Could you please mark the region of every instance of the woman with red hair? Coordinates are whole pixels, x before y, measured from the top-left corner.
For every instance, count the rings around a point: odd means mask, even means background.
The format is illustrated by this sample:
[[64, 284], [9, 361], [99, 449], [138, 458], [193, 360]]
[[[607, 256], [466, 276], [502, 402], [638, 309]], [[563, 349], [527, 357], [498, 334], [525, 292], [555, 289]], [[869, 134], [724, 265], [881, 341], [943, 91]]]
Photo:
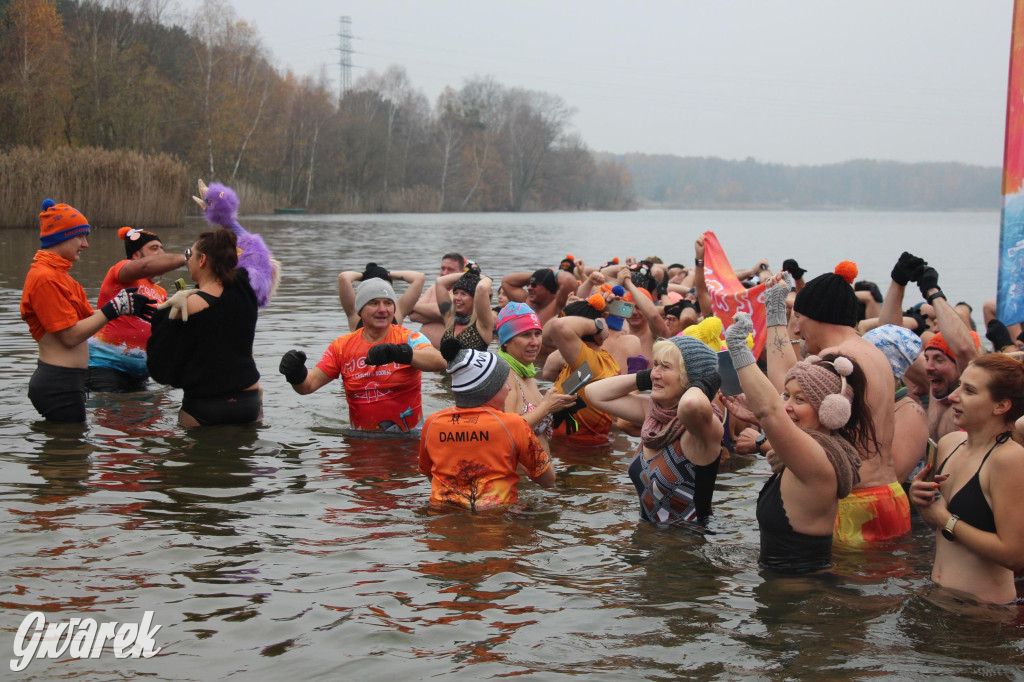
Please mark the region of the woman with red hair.
[[1015, 422], [1024, 417], [1024, 365], [1005, 354], [991, 353], [971, 361], [961, 376], [959, 386], [949, 396], [954, 422], [960, 430], [949, 433], [939, 440], [934, 479], [929, 479], [930, 465], [916, 476], [911, 486], [911, 498], [925, 522], [935, 530], [935, 558], [931, 575], [934, 582], [944, 587], [967, 593], [984, 602], [1010, 603], [1017, 599], [1013, 573], [1024, 568], [1024, 448], [1011, 438]]

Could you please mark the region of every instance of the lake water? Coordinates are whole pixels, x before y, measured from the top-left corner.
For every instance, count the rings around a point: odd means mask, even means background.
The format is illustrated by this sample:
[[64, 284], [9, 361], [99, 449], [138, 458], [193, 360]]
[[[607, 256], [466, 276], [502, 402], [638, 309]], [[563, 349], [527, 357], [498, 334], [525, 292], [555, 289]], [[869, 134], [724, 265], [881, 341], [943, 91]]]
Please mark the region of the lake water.
[[[300, 347], [314, 360], [347, 328], [336, 294], [336, 274], [373, 260], [391, 269], [414, 269], [435, 276], [441, 253], [454, 250], [478, 261], [489, 275], [556, 264], [568, 252], [595, 264], [614, 257], [660, 255], [667, 261], [692, 262], [694, 238], [713, 229], [736, 267], [794, 257], [814, 275], [850, 259], [885, 291], [890, 267], [905, 248], [935, 264], [949, 299], [979, 304], [995, 295], [999, 213], [737, 212], [640, 212], [634, 213], [245, 217], [242, 224], [262, 234], [284, 267], [280, 294], [260, 316], [254, 351], [265, 389], [265, 423], [253, 428], [217, 427], [184, 433], [175, 423], [181, 392], [160, 387], [141, 395], [92, 397], [87, 428], [43, 426], [24, 394], [37, 353], [18, 311], [22, 281], [38, 241], [34, 232], [0, 230], [0, 341], [5, 370], [0, 379], [0, 538], [0, 660], [13, 656], [13, 636], [27, 613], [42, 610], [51, 622], [90, 617], [99, 621], [138, 622], [151, 610], [161, 652], [151, 659], [117, 660], [109, 648], [96, 660], [35, 660], [18, 679], [154, 677], [160, 679], [480, 679], [504, 676], [653, 679], [861, 679], [870, 677], [1024, 679], [1024, 613], [991, 608], [969, 609], [929, 585], [933, 537], [916, 518], [911, 536], [867, 551], [838, 550], [832, 577], [786, 578], [758, 570], [754, 500], [769, 471], [762, 460], [733, 456], [720, 473], [707, 535], [639, 523], [635, 494], [625, 471], [638, 441], [620, 434], [609, 447], [577, 451], [555, 445], [559, 484], [551, 491], [521, 484], [520, 509], [478, 514], [428, 509], [429, 484], [416, 470], [416, 442], [357, 439], [345, 435], [347, 408], [337, 383], [303, 398], [293, 393], [276, 370], [282, 352]], [[114, 230], [95, 230], [90, 248], [72, 271], [94, 300], [103, 274], [124, 252]], [[436, 376], [424, 378], [425, 413], [450, 405], [450, 391]], [[182, 228], [160, 231], [169, 250], [185, 249], [204, 225], [194, 220]]]

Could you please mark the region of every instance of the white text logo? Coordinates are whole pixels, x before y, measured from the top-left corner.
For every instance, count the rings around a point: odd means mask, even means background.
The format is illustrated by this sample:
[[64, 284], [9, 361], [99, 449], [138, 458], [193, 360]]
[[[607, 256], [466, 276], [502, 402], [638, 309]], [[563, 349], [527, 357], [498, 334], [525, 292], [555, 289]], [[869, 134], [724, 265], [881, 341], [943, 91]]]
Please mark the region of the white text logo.
[[141, 624], [112, 622], [99, 624], [92, 618], [73, 618], [68, 622], [47, 623], [43, 612], [34, 612], [26, 616], [18, 630], [14, 642], [14, 654], [19, 658], [10, 660], [10, 670], [17, 672], [24, 670], [33, 658], [59, 658], [66, 653], [73, 658], [86, 659], [98, 659], [109, 639], [116, 658], [149, 658], [160, 651], [153, 638], [162, 626], [151, 627], [153, 611], [145, 611]]

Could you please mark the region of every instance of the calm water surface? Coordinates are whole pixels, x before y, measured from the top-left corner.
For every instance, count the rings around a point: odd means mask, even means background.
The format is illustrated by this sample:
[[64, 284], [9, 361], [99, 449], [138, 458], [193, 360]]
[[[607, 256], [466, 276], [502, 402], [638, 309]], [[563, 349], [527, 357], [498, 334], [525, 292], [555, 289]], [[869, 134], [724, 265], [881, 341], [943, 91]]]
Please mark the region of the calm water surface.
[[[254, 354], [263, 376], [265, 423], [253, 428], [218, 427], [183, 433], [174, 420], [181, 392], [158, 387], [146, 394], [92, 397], [87, 428], [44, 427], [25, 396], [36, 348], [18, 312], [21, 285], [38, 240], [32, 232], [0, 231], [0, 355], [0, 526], [3, 558], [0, 588], [0, 659], [11, 658], [15, 630], [29, 611], [44, 611], [50, 620], [137, 621], [153, 610], [160, 655], [147, 660], [117, 660], [109, 650], [98, 660], [35, 661], [19, 678], [113, 679], [147, 674], [159, 679], [363, 679], [488, 678], [509, 675], [679, 679], [861, 679], [870, 677], [1024, 679], [1024, 617], [1015, 610], [969, 609], [928, 585], [933, 539], [916, 518], [913, 535], [872, 551], [837, 551], [833, 576], [789, 579], [758, 570], [754, 500], [769, 471], [762, 461], [738, 456], [722, 466], [715, 498], [715, 517], [706, 535], [640, 524], [626, 467], [638, 442], [621, 434], [610, 447], [591, 450], [554, 449], [561, 475], [553, 492], [522, 484], [520, 509], [474, 515], [428, 509], [429, 483], [416, 472], [416, 443], [346, 437], [347, 411], [339, 384], [303, 398], [294, 394], [275, 370], [283, 351], [303, 348], [313, 361], [347, 328], [336, 294], [335, 275], [374, 260], [387, 267], [436, 273], [441, 253], [454, 249], [475, 260], [491, 275], [556, 263], [568, 252], [594, 264], [618, 256], [660, 254], [667, 261], [691, 262], [693, 240], [705, 229], [714, 230], [737, 267], [794, 257], [814, 275], [848, 258], [884, 289], [894, 258], [906, 248], [936, 264], [949, 297], [976, 305], [994, 296], [998, 213], [927, 213], [640, 212], [617, 214], [249, 217], [241, 222], [262, 234], [285, 268], [280, 294], [260, 317]], [[97, 230], [75, 274], [94, 300], [104, 271], [124, 253], [113, 230]], [[423, 380], [426, 413], [450, 405], [450, 390], [437, 376]], [[197, 222], [161, 233], [169, 249], [184, 249], [203, 226]]]

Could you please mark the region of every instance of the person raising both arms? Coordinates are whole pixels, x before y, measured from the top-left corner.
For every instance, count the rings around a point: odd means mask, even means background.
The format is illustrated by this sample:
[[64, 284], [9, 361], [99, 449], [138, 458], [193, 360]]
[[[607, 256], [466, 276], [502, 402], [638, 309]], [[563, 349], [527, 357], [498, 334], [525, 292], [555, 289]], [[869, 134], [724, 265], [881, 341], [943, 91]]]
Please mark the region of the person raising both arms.
[[[87, 388], [94, 392], [129, 392], [145, 390], [149, 374], [146, 364], [146, 345], [151, 332], [151, 322], [135, 317], [120, 317], [104, 327], [89, 339], [89, 369]], [[101, 285], [97, 304], [101, 306], [113, 299], [121, 289], [134, 288], [159, 304], [167, 300], [167, 291], [155, 282], [161, 275], [184, 266], [187, 262], [184, 254], [167, 254], [158, 235], [146, 230], [124, 227], [117, 232], [125, 245], [126, 259], [118, 262], [109, 269]]]
[[478, 265], [472, 264], [465, 272], [446, 275], [438, 278], [435, 283], [435, 295], [439, 309], [444, 316], [446, 326], [441, 340], [454, 338], [458, 340], [462, 347], [482, 351], [487, 350], [494, 334], [494, 312], [491, 307], [492, 279], [482, 275]]
[[576, 278], [570, 273], [560, 270], [557, 273], [548, 268], [541, 268], [532, 273], [518, 272], [505, 275], [502, 279], [501, 286], [511, 301], [527, 303], [536, 313], [542, 325], [558, 315], [567, 302], [569, 295], [579, 286]]
[[[692, 337], [679, 336], [655, 342], [652, 367], [633, 374], [605, 378], [588, 386], [588, 402], [592, 407], [633, 423], [642, 424], [641, 445], [627, 472], [637, 489], [642, 520], [658, 523], [686, 522], [703, 524], [710, 514], [724, 427], [711, 402], [721, 384], [716, 355], [707, 345]], [[650, 395], [636, 394], [635, 390], [650, 391]]]
[[[444, 319], [437, 305], [435, 286], [425, 287], [423, 294], [409, 315], [409, 319], [421, 325], [420, 332], [425, 335], [435, 348], [439, 348], [441, 337], [444, 331]], [[443, 255], [441, 260], [439, 277], [465, 271], [466, 259], [459, 253], [451, 252]]]
[[153, 300], [131, 289], [122, 289], [97, 311], [93, 310], [81, 285], [68, 274], [73, 264], [80, 260], [82, 251], [88, 247], [89, 223], [83, 215], [71, 206], [45, 199], [40, 216], [40, 248], [36, 253], [25, 280], [20, 307], [21, 314], [38, 346], [38, 362], [29, 384], [28, 396], [36, 409], [48, 422], [79, 423], [86, 421], [86, 384], [89, 360], [88, 339], [110, 321], [127, 314], [147, 320], [154, 312]]
[[422, 404], [421, 395], [422, 371], [442, 372], [446, 366], [445, 360], [421, 333], [393, 324], [397, 298], [390, 284], [382, 279], [372, 278], [361, 283], [354, 303], [362, 326], [332, 342], [312, 371], [305, 367], [306, 353], [292, 349], [283, 354], [278, 370], [300, 395], [312, 393], [335, 379], [342, 378], [348, 404], [350, 427], [356, 431], [384, 432], [399, 435], [418, 435], [422, 422]]
[[406, 317], [414, 308], [423, 288], [426, 275], [415, 271], [389, 271], [375, 263], [370, 262], [361, 274], [355, 271], [344, 271], [338, 275], [338, 287], [339, 299], [346, 314], [350, 331], [359, 328], [361, 321], [356, 305], [357, 294], [353, 286], [354, 282], [367, 281], [376, 278], [382, 279], [390, 285], [396, 279], [406, 281], [409, 285], [401, 297], [396, 301], [394, 324], [401, 325]]
[[934, 480], [928, 480], [930, 466], [921, 471], [911, 485], [911, 498], [922, 518], [935, 532], [935, 557], [931, 575], [933, 581], [941, 586], [970, 594], [980, 601], [994, 603], [1013, 603], [1016, 597], [1014, 571], [1024, 570], [1024, 456], [1024, 448], [1011, 438], [1015, 423], [1024, 416], [1024, 368], [1019, 361], [1000, 353], [990, 353], [973, 360], [961, 375], [959, 385], [949, 396], [954, 423], [960, 430], [949, 433], [939, 441]]

